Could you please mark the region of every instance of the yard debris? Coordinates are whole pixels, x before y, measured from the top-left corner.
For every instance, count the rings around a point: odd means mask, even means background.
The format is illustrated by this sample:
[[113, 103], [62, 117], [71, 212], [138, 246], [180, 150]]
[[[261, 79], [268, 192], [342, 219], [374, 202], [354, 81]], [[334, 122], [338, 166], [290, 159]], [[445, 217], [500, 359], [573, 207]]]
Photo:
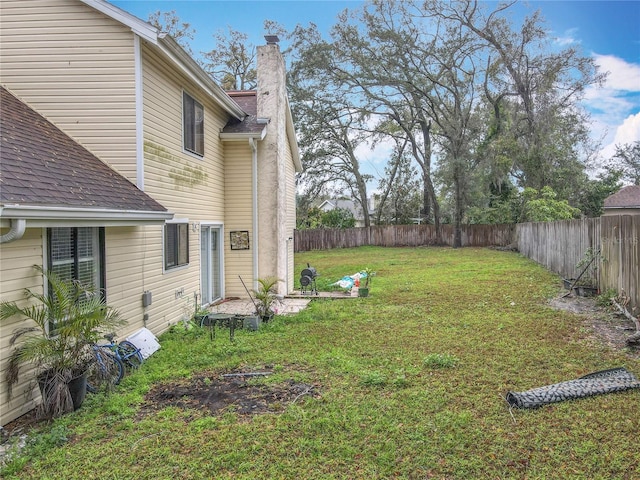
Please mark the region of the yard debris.
[[640, 381], [631, 373], [624, 368], [620, 367], [591, 373], [577, 379], [546, 386], [522, 392], [508, 391], [505, 398], [510, 407], [525, 408], [536, 408], [546, 404], [591, 396], [601, 394], [617, 392], [640, 387]]
[[337, 286], [344, 289], [351, 289], [355, 284], [360, 282], [360, 280], [367, 277], [367, 273], [365, 271], [361, 271], [352, 275], [343, 277], [339, 280], [330, 285], [333, 286]]
[[635, 317], [628, 311], [627, 307], [630, 302], [630, 298], [626, 294], [623, 289], [618, 296], [611, 299], [612, 304], [618, 309], [620, 313], [633, 322], [636, 328], [636, 332], [625, 340], [628, 345], [640, 343], [640, 317]]

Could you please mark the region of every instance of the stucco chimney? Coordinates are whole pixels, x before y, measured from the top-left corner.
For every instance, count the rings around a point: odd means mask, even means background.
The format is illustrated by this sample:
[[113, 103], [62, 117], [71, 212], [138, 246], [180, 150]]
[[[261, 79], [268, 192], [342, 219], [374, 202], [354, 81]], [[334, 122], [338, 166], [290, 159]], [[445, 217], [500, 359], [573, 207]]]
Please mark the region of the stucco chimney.
[[[259, 276], [263, 278], [267, 276], [275, 276], [283, 280], [287, 278], [287, 268], [289, 252], [287, 239], [292, 233], [287, 230], [287, 219], [290, 214], [287, 199], [287, 172], [286, 168], [288, 139], [287, 134], [287, 112], [288, 106], [286, 88], [286, 74], [285, 63], [279, 48], [276, 37], [266, 36], [267, 44], [257, 47], [257, 116], [270, 119], [264, 140], [259, 143], [258, 177], [259, 213]], [[279, 283], [279, 293], [287, 293], [285, 285]]]

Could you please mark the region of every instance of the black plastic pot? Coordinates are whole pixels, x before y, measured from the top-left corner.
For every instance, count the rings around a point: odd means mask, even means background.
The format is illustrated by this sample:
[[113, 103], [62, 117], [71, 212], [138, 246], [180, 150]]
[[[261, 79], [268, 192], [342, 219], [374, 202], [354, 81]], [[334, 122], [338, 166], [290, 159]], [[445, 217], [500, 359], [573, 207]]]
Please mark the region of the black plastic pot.
[[[86, 371], [70, 380], [66, 384], [70, 394], [73, 406], [73, 410], [79, 409], [83, 403], [86, 396], [88, 371]], [[42, 398], [45, 399], [51, 392], [56, 390], [56, 384], [60, 377], [46, 373], [38, 376], [38, 382]]]
[[88, 372], [84, 372], [84, 373], [76, 377], [69, 381], [68, 386], [71, 396], [73, 404], [75, 410], [79, 409], [83, 403], [86, 395], [87, 387], [87, 378]]

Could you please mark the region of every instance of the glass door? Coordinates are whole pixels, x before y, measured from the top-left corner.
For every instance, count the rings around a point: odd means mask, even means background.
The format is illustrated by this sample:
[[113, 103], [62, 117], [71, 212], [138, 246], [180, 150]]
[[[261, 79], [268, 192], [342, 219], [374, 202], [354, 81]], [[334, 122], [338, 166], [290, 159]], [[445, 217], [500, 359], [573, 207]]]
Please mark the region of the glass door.
[[200, 230], [201, 242], [201, 249], [200, 253], [201, 263], [201, 293], [202, 295], [201, 304], [206, 305], [222, 298], [222, 287], [221, 282], [222, 274], [221, 247], [220, 243], [221, 237], [221, 227], [203, 225]]

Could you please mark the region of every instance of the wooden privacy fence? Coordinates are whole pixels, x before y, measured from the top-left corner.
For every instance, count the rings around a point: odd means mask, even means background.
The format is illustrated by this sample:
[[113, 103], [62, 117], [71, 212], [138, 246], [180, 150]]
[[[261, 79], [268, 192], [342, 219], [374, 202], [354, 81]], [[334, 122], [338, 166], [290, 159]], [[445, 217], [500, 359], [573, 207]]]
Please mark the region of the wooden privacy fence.
[[[447, 245], [452, 246], [454, 239], [454, 227], [450, 225], [441, 225], [441, 242], [438, 242], [434, 225], [388, 225], [384, 226], [361, 227], [346, 229], [330, 229], [296, 230], [294, 234], [294, 244], [296, 252], [315, 250], [327, 250], [335, 248], [350, 248], [368, 245], [389, 247], [404, 246]], [[513, 236], [514, 225], [468, 225], [462, 227], [462, 246], [505, 246], [510, 244]]]
[[[600, 218], [584, 218], [586, 219], [549, 222], [541, 222], [517, 224], [515, 242], [520, 253], [567, 279], [577, 278], [581, 270], [577, 266], [589, 250], [596, 252], [600, 247]], [[597, 265], [593, 265], [584, 275], [582, 279], [591, 281], [593, 285], [597, 285]]]
[[578, 266], [582, 260], [588, 261], [590, 252], [601, 252], [582, 278], [586, 278], [602, 292], [612, 289], [619, 293], [623, 291], [627, 294], [630, 300], [628, 308], [636, 316], [640, 315], [640, 215], [616, 215], [590, 219], [518, 224], [516, 228], [516, 239], [519, 252], [567, 279], [576, 278], [587, 265]]
[[[636, 316], [640, 314], [640, 215], [624, 215], [565, 221], [527, 223], [515, 225], [469, 225], [462, 228], [462, 246], [505, 246], [515, 243], [520, 253], [567, 279], [577, 278], [586, 265], [579, 266], [580, 262], [589, 260], [588, 253], [600, 251], [600, 255], [586, 272], [582, 278], [590, 281], [602, 291], [613, 289], [617, 292], [624, 291], [630, 298], [629, 308]], [[392, 225], [341, 229], [324, 229], [295, 231], [295, 251], [325, 250], [370, 245], [390, 247], [403, 246], [422, 246], [438, 244], [434, 225]], [[441, 228], [441, 244], [452, 246], [454, 238], [454, 226], [444, 224]]]
[[625, 291], [629, 295], [631, 308], [636, 307], [636, 310], [631, 312], [636, 316], [640, 316], [640, 215], [601, 216], [601, 226], [602, 236], [601, 240], [600, 285], [601, 290], [613, 289], [618, 292]]

